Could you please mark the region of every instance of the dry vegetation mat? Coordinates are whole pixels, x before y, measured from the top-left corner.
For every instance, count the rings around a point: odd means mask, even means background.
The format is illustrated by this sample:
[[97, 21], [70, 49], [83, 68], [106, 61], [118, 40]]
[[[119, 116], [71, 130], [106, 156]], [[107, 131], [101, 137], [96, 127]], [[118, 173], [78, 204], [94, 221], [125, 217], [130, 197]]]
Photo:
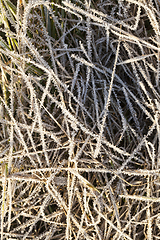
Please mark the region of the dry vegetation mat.
[[160, 239], [160, 127], [159, 123], [160, 115], [160, 0], [101, 0], [97, 1], [85, 0], [53, 0], [49, 1], [41, 0], [19, 0], [15, 1], [1, 0], [0, 5], [0, 123], [0, 163], [1, 167], [0, 186], [1, 221], [0, 222], [1, 240], [53, 240], [71, 239], [80, 240], [125, 240]]

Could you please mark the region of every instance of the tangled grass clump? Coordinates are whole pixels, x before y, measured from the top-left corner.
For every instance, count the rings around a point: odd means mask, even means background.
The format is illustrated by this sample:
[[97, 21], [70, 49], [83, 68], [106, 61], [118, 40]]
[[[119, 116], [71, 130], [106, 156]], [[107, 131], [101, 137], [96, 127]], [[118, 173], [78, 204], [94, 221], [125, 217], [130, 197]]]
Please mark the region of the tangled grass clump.
[[159, 191], [160, 179], [160, 128], [159, 124], [160, 112], [160, 23], [160, 5], [158, 0], [102, 0], [98, 1], [82, 0], [77, 1], [73, 0], [19, 0], [15, 3], [5, 0], [0, 0], [0, 7], [1, 34], [0, 43], [0, 133], [1, 183], [1, 240], [17, 239], [21, 240], [40, 239], [48, 240], [55, 239], [85, 239], [90, 240], [125, 239], [134, 240], [145, 239], [150, 240], [160, 238], [160, 195]]

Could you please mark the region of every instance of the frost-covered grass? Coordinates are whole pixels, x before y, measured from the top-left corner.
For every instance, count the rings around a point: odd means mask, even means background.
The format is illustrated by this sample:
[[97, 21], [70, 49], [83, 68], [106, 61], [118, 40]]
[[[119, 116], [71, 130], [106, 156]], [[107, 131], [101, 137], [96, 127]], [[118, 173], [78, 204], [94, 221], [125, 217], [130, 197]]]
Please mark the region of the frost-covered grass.
[[19, 0], [15, 3], [5, 0], [0, 0], [0, 7], [1, 36], [0, 43], [0, 146], [1, 178], [1, 239], [7, 240], [11, 239], [24, 240], [39, 239], [50, 240], [54, 239], [97, 240], [145, 239], [149, 240], [160, 239], [160, 194], [159, 190], [160, 182], [160, 127], [159, 123], [160, 113], [160, 4], [159, 0], [101, 0], [97, 1], [83, 0], [53, 0], [49, 1], [39, 0]]

